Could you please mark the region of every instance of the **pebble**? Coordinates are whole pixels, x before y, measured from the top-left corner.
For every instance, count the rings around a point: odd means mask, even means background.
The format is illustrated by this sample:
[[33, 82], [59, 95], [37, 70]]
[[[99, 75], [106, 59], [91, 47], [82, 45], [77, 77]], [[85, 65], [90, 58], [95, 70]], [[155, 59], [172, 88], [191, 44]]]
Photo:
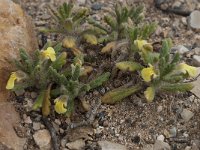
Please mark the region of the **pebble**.
[[120, 144], [107, 141], [98, 141], [98, 144], [101, 148], [101, 150], [127, 150], [127, 148], [123, 145]]
[[162, 106], [158, 106], [157, 111], [159, 113], [162, 111], [163, 107]]
[[193, 55], [192, 59], [193, 59], [192, 61], [193, 65], [197, 66], [195, 67], [200, 67], [200, 56], [198, 55]]
[[196, 29], [200, 29], [200, 11], [196, 10], [195, 10], [190, 14], [189, 19], [189, 24], [191, 28]]
[[178, 46], [172, 48], [172, 52], [176, 52], [180, 54], [183, 54], [189, 51], [189, 49], [182, 45], [178, 45]]
[[169, 137], [176, 137], [177, 133], [176, 127], [173, 127], [169, 129]]
[[103, 5], [103, 4], [97, 2], [93, 4], [92, 4], [91, 8], [96, 11], [98, 10], [102, 10], [101, 9]]
[[181, 111], [181, 116], [185, 122], [188, 122], [194, 115], [194, 113], [187, 109], [183, 109], [182, 113]]
[[37, 95], [38, 96], [36, 92], [31, 92], [31, 95], [30, 93], [31, 98], [35, 99], [36, 97], [37, 99]]
[[15, 91], [16, 96], [20, 96], [24, 95], [25, 91], [24, 89], [20, 90]]
[[165, 138], [163, 135], [159, 135], [157, 138], [157, 140], [162, 141], [163, 142]]
[[180, 1], [176, 1], [172, 6], [174, 8], [180, 8], [181, 6], [181, 2]]
[[76, 150], [80, 150], [83, 149], [84, 145], [85, 147], [85, 141], [84, 143], [83, 139], [79, 139], [79, 140], [74, 141], [66, 144], [66, 147], [70, 149]]
[[35, 141], [35, 142], [39, 147], [41, 149], [50, 149], [51, 145], [51, 137], [49, 131], [45, 129], [41, 130], [40, 130], [34, 133], [33, 137]]
[[29, 117], [31, 116], [27, 116], [25, 113], [23, 116], [24, 123], [29, 124], [33, 123], [32, 122], [31, 118]]
[[35, 130], [39, 130], [41, 127], [41, 123], [39, 122], [33, 122], [33, 129]]
[[169, 144], [165, 142], [158, 140], [157, 139], [153, 147], [153, 150], [171, 150], [171, 148]]

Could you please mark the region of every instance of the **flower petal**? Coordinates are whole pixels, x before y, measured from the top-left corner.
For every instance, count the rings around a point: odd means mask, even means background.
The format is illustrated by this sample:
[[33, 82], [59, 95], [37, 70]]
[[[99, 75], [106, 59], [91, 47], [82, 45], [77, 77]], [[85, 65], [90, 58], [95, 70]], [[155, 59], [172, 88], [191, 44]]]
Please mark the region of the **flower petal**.
[[179, 71], [185, 74], [186, 73], [188, 73], [190, 77], [196, 77], [198, 73], [197, 68], [192, 66], [190, 66], [184, 63], [180, 63], [177, 68], [178, 68]]
[[12, 72], [6, 86], [6, 89], [13, 89], [14, 87], [15, 80], [17, 80], [17, 73], [16, 72]]
[[54, 107], [55, 111], [59, 114], [63, 114], [63, 113], [67, 112], [66, 105], [67, 107], [67, 97], [68, 96], [64, 95], [62, 96], [61, 96], [57, 98], [56, 98], [54, 102], [55, 102], [55, 106]]
[[147, 42], [146, 40], [135, 40], [134, 43], [140, 51], [141, 50], [142, 50], [144, 45], [148, 43]]
[[155, 88], [153, 87], [148, 87], [144, 93], [145, 97], [146, 98], [148, 102], [152, 102], [155, 96]]
[[154, 70], [153, 66], [150, 66], [150, 67], [142, 69], [141, 74], [141, 75], [145, 82], [150, 82], [152, 78], [152, 76], [155, 77], [156, 75], [156, 74]]
[[46, 59], [51, 59], [51, 61], [55, 61], [56, 60], [56, 56], [54, 55], [56, 54], [53, 48], [52, 47], [48, 47], [47, 50], [43, 51], [42, 52], [43, 57]]

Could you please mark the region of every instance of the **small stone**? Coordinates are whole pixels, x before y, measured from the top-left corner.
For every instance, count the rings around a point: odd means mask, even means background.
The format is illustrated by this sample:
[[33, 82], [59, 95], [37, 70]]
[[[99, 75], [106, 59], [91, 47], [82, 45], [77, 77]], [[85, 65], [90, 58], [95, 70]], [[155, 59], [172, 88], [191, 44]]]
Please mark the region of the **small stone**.
[[180, 8], [181, 6], [181, 2], [180, 1], [176, 1], [172, 6], [174, 8]]
[[191, 146], [187, 146], [186, 145], [185, 150], [191, 150]]
[[182, 17], [181, 20], [184, 25], [187, 25], [187, 18], [186, 17]]
[[162, 106], [158, 106], [157, 111], [159, 113], [162, 111], [163, 107]]
[[173, 53], [174, 52], [178, 52], [179, 54], [183, 54], [189, 51], [189, 49], [182, 45], [178, 45], [178, 46], [172, 48]]
[[77, 3], [80, 5], [84, 5], [86, 2], [86, 0], [77, 0]]
[[20, 96], [24, 95], [25, 91], [24, 89], [20, 90], [15, 91], [16, 96]]
[[101, 150], [127, 150], [127, 148], [123, 145], [120, 144], [107, 141], [98, 141], [98, 144], [101, 148]]
[[197, 67], [200, 67], [200, 56], [198, 55], [193, 55], [192, 59], [193, 58], [192, 62], [193, 64], [194, 65]]
[[35, 141], [35, 142], [39, 147], [41, 149], [50, 149], [51, 145], [51, 137], [49, 131], [45, 129], [41, 130], [40, 130], [34, 133], [33, 137]]
[[61, 121], [59, 119], [55, 119], [55, 121], [54, 121], [57, 125], [61, 125]]
[[103, 123], [104, 128], [105, 127], [108, 127], [109, 123], [108, 120], [105, 120]]
[[[197, 80], [196, 80], [193, 82], [192, 83], [194, 86], [194, 88], [190, 91], [199, 98], [200, 98], [200, 91], [199, 93], [200, 89], [200, 85], [199, 87], [200, 83], [200, 77], [198, 77]], [[200, 67], [198, 67], [198, 75], [200, 72]]]
[[61, 145], [62, 147], [66, 147], [66, 143], [67, 143], [66, 139], [63, 138], [61, 141]]
[[103, 5], [101, 3], [95, 2], [97, 3], [92, 4], [91, 8], [96, 11], [98, 10], [102, 10], [101, 9]]
[[44, 14], [40, 17], [44, 20], [47, 20], [51, 18], [51, 15], [47, 14]]
[[183, 109], [183, 112], [182, 110], [181, 116], [185, 122], [188, 122], [194, 115], [194, 113], [187, 109]]
[[176, 137], [177, 133], [176, 127], [173, 127], [169, 129], [169, 137]]
[[194, 29], [200, 29], [200, 11], [196, 10], [192, 12], [189, 17], [189, 23], [190, 27], [192, 27]]
[[158, 140], [157, 139], [153, 147], [153, 150], [171, 150], [171, 148], [169, 144], [165, 142]]
[[165, 138], [163, 135], [159, 135], [157, 138], [157, 140], [162, 141], [163, 142]]
[[35, 99], [36, 97], [37, 99], [37, 95], [38, 96], [36, 92], [31, 92], [30, 96], [31, 94], [31, 98]]
[[83, 139], [78, 139], [80, 140], [77, 140], [73, 142], [67, 143], [66, 146], [67, 148], [75, 150], [82, 150], [85, 145], [85, 141], [84, 143]]
[[33, 122], [33, 129], [35, 130], [39, 130], [41, 127], [41, 123], [39, 122]]
[[29, 124], [33, 123], [32, 122], [31, 118], [30, 117], [30, 116], [23, 115], [25, 116], [23, 116], [24, 122], [24, 123]]

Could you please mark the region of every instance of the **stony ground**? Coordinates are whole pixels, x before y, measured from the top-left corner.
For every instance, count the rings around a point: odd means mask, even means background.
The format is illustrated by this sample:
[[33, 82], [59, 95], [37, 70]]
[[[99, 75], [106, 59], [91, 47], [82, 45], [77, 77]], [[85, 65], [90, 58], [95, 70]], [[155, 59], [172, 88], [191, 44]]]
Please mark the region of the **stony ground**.
[[[190, 92], [183, 94], [179, 93], [174, 95], [167, 93], [158, 96], [153, 103], [146, 103], [142, 94], [133, 95], [122, 102], [115, 105], [101, 105], [98, 111], [93, 125], [88, 127], [82, 127], [72, 130], [67, 130], [67, 126], [72, 122], [78, 122], [85, 118], [85, 112], [80, 108], [71, 119], [53, 114], [50, 119], [61, 142], [60, 150], [75, 149], [87, 149], [85, 150], [106, 149], [104, 145], [112, 147], [116, 146], [121, 150], [125, 149], [124, 144], [130, 150], [140, 149], [147, 150], [155, 149], [158, 150], [164, 149], [181, 150], [196, 150], [200, 149], [200, 104], [199, 93], [195, 91], [196, 96]], [[166, 13], [156, 8], [153, 0], [144, 0], [143, 2], [146, 8], [146, 20], [150, 22], [153, 21], [158, 23], [158, 27], [155, 33], [151, 38], [152, 42], [160, 42], [163, 38], [168, 37], [172, 38], [174, 42], [174, 46], [173, 50], [181, 53], [184, 60], [190, 64], [199, 67], [200, 63], [199, 59], [200, 53], [200, 35], [198, 29], [193, 29], [190, 21], [188, 21], [189, 17], [184, 15], [176, 15], [170, 12]], [[27, 137], [27, 143], [24, 149], [31, 150], [39, 149], [40, 144], [48, 143], [50, 140], [50, 136], [45, 128], [45, 126], [41, 120], [40, 112], [32, 112], [31, 107], [37, 96], [36, 91], [20, 91], [15, 98], [16, 108], [20, 113], [22, 120], [21, 124], [16, 125], [16, 131], [19, 137]], [[51, 4], [55, 7], [65, 0], [22, 0], [21, 4], [28, 14], [32, 16], [35, 24], [38, 35], [38, 40], [41, 47], [46, 36], [38, 32], [39, 28], [47, 26], [53, 23], [49, 14], [46, 8], [47, 4]], [[102, 0], [95, 1], [93, 0], [78, 0], [76, 4], [82, 6], [86, 6], [91, 8], [91, 14], [96, 20], [101, 21], [106, 9], [110, 9], [115, 4], [114, 0], [109, 2]], [[186, 12], [190, 12], [200, 9], [200, 1], [196, 0], [164, 0], [167, 2], [161, 5], [161, 9], [174, 8]], [[104, 87], [99, 88], [84, 97], [92, 106], [93, 101], [105, 93], [109, 88], [118, 87], [131, 78], [129, 74], [114, 79], [113, 84], [109, 83]], [[112, 63], [107, 60], [103, 62], [97, 58], [102, 58], [98, 52], [87, 52], [96, 58], [94, 65], [97, 66], [102, 63], [101, 67], [105, 67], [107, 63]], [[127, 0], [128, 5], [136, 5], [141, 3], [141, 0]], [[48, 35], [46, 40], [57, 40], [57, 35]], [[163, 2], [161, 0], [157, 2]]]

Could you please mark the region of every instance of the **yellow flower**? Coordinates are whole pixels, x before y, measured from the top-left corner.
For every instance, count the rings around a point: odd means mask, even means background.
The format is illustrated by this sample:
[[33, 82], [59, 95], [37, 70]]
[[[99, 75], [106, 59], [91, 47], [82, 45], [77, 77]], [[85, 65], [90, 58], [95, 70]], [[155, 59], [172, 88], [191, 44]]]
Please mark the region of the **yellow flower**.
[[155, 72], [154, 68], [151, 64], [150, 67], [142, 69], [141, 74], [141, 75], [145, 82], [150, 82], [153, 76], [154, 79], [156, 76], [157, 76]]
[[48, 47], [47, 50], [41, 51], [42, 57], [45, 59], [51, 59], [51, 61], [55, 61], [56, 59], [56, 55], [54, 54], [56, 54], [53, 48], [52, 47]]
[[12, 72], [10, 76], [8, 81], [7, 82], [6, 89], [8, 89], [9, 90], [14, 88], [15, 81], [19, 82], [21, 79], [25, 78], [25, 73], [18, 71], [16, 72]]
[[179, 71], [185, 74], [188, 73], [190, 77], [196, 77], [198, 73], [198, 72], [196, 67], [190, 66], [184, 63], [180, 63], [177, 67], [178, 71]]
[[54, 100], [55, 104], [54, 108], [57, 113], [60, 114], [66, 113], [67, 111], [66, 106], [67, 108], [67, 100], [68, 96], [64, 95], [63, 95], [59, 97]]
[[148, 51], [152, 51], [153, 49], [152, 45], [149, 43], [148, 44], [146, 40], [135, 40], [134, 43], [140, 51], [144, 51], [142, 52]]
[[141, 50], [142, 50], [144, 45], [148, 43], [147, 42], [146, 40], [135, 40], [134, 43], [140, 51]]
[[145, 97], [146, 98], [148, 102], [152, 102], [155, 96], [155, 88], [153, 87], [148, 87], [144, 93]]

